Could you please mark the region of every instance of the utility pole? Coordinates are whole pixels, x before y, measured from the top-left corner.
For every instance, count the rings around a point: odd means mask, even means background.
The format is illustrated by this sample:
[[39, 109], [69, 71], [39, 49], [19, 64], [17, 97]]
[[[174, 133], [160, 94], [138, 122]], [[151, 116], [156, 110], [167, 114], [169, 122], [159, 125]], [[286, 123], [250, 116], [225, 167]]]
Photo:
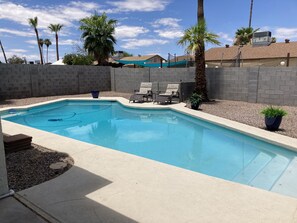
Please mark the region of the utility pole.
[[3, 54], [5, 61], [5, 63], [8, 63], [7, 60], [5, 52], [1, 41], [0, 39], [0, 44]]
[[250, 11], [249, 24], [249, 28], [251, 28], [252, 17], [253, 7], [253, 0], [251, 0]]

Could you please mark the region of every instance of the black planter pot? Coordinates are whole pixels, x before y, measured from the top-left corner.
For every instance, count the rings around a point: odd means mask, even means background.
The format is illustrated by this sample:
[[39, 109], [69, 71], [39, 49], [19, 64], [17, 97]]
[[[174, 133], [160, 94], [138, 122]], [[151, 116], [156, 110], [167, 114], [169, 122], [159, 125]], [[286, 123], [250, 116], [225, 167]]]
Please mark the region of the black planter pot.
[[99, 97], [99, 93], [101, 93], [97, 90], [95, 90], [91, 91], [91, 93], [93, 98], [98, 98]]
[[191, 104], [191, 109], [198, 110], [199, 106], [201, 105], [199, 104]]
[[265, 117], [265, 122], [267, 130], [274, 131], [278, 130], [282, 120], [282, 116], [279, 116], [275, 117]]

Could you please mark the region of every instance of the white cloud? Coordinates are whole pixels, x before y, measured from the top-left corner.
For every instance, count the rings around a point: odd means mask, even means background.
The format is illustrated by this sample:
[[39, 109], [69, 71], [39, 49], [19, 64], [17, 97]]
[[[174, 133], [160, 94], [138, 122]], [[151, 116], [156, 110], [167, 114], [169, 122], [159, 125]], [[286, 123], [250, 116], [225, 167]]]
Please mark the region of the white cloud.
[[137, 49], [142, 47], [146, 47], [154, 45], [163, 45], [169, 42], [167, 40], [153, 39], [128, 39], [123, 41], [126, 42], [121, 46], [122, 48], [127, 49]]
[[28, 40], [24, 42], [34, 45], [37, 44], [37, 41], [32, 39], [33, 40]]
[[153, 31], [163, 38], [172, 39], [173, 39], [181, 37], [183, 34], [183, 32], [179, 24], [179, 23], [181, 20], [182, 19], [172, 18], [162, 18], [157, 20], [152, 23], [152, 26], [159, 29]]
[[157, 20], [152, 23], [152, 26], [157, 28], [161, 26], [163, 26], [175, 28], [179, 28], [181, 26], [178, 24], [181, 20], [182, 19], [172, 18], [162, 18]]
[[[76, 40], [68, 39], [66, 40], [59, 40], [58, 45], [72, 45], [80, 43], [80, 41]], [[55, 44], [54, 42], [53, 44]]]
[[27, 50], [21, 49], [9, 49], [8, 52], [15, 53], [15, 54], [19, 53], [23, 53], [27, 52]]
[[73, 1], [68, 5], [73, 6], [77, 8], [82, 8], [86, 10], [91, 11], [89, 10], [99, 9], [100, 7], [97, 3], [91, 2]]
[[184, 33], [180, 30], [172, 29], [170, 30], [155, 30], [154, 32], [158, 33], [159, 36], [164, 38], [171, 39], [180, 38], [183, 34]]
[[278, 39], [296, 39], [297, 37], [297, 28], [287, 28], [284, 27], [280, 28], [276, 28], [274, 33], [271, 35], [277, 38]]
[[5, 33], [16, 35], [16, 36], [27, 37], [35, 36], [35, 34], [31, 32], [22, 31], [11, 29], [0, 28], [0, 33], [1, 35]]
[[28, 18], [32, 18], [36, 16], [38, 17], [38, 27], [42, 29], [46, 29], [50, 23], [55, 24], [59, 23], [69, 27], [69, 26], [73, 26], [73, 22], [90, 15], [96, 10], [99, 10], [99, 5], [95, 3], [90, 3], [77, 1], [73, 1], [68, 4], [44, 7], [30, 7], [17, 4], [10, 2], [0, 2], [0, 19], [5, 19], [13, 21], [19, 24], [29, 26], [28, 22]]
[[126, 38], [134, 38], [142, 34], [149, 32], [149, 30], [143, 27], [137, 26], [130, 26], [122, 25], [124, 26], [120, 26], [116, 27], [115, 31], [115, 35], [117, 39]]
[[220, 37], [220, 40], [221, 38], [223, 42], [226, 41], [229, 43], [233, 43], [234, 39], [235, 38], [233, 38], [228, 34], [223, 32], [220, 32], [216, 34]]
[[142, 11], [146, 12], [157, 11], [163, 11], [169, 3], [169, 1], [167, 0], [125, 0], [121, 1], [108, 1], [107, 3], [115, 7], [116, 7], [114, 11], [115, 12], [125, 11], [123, 12], [131, 11]]

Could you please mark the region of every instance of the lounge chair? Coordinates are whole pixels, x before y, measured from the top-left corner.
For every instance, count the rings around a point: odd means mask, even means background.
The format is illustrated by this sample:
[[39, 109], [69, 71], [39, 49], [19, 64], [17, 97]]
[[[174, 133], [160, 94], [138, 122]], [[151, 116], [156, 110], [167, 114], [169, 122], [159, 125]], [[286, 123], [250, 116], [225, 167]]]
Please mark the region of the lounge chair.
[[164, 93], [160, 93], [156, 95], [155, 100], [154, 102], [161, 103], [172, 103], [172, 99], [178, 99], [179, 102], [179, 84], [168, 84], [167, 87], [166, 91]]
[[146, 100], [147, 101], [150, 99], [148, 98], [152, 98], [152, 83], [150, 82], [142, 82], [140, 86], [139, 92], [138, 90], [134, 90], [134, 94], [130, 96], [129, 102], [131, 101], [136, 102], [134, 101], [142, 102]]

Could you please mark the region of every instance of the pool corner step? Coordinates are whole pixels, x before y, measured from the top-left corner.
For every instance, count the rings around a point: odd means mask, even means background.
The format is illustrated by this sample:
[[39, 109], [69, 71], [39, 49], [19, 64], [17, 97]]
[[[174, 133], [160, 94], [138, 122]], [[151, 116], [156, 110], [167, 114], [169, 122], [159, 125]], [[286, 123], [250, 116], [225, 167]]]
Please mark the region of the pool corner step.
[[272, 191], [274, 192], [283, 194], [297, 198], [297, 186], [296, 188], [297, 182], [297, 158], [294, 158], [290, 163], [287, 168], [282, 175], [274, 185], [271, 190]]
[[271, 188], [287, 168], [290, 162], [290, 160], [284, 156], [276, 155], [255, 177], [249, 184], [251, 186], [261, 188], [266, 190], [270, 190]]
[[245, 184], [248, 184], [271, 160], [273, 158], [267, 154], [260, 152], [242, 171], [234, 177], [232, 181]]

